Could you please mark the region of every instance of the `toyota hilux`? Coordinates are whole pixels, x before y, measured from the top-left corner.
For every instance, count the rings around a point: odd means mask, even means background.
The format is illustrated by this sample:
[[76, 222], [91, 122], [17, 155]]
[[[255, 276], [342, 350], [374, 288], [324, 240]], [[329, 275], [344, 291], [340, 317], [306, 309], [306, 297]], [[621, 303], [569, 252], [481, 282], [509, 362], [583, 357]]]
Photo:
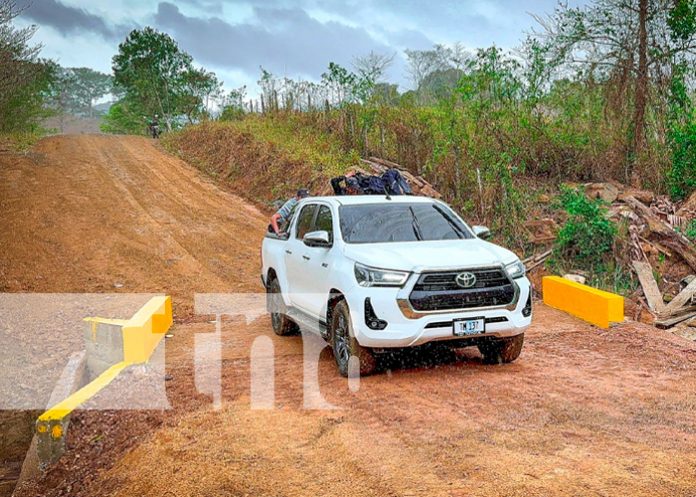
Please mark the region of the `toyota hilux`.
[[525, 329], [530, 325], [532, 316], [531, 284], [526, 277], [524, 265], [513, 252], [485, 240], [491, 232], [483, 226], [469, 226], [444, 202], [426, 197], [408, 196], [363, 196], [310, 197], [300, 201], [282, 235], [268, 233], [262, 243], [262, 280], [267, 292], [267, 303], [274, 332], [279, 335], [291, 334], [299, 328], [320, 334], [331, 346], [339, 372], [346, 377], [351, 371], [367, 375], [376, 369], [381, 352], [436, 343], [453, 347], [477, 346], [486, 363], [508, 363], [518, 358], [522, 349]]

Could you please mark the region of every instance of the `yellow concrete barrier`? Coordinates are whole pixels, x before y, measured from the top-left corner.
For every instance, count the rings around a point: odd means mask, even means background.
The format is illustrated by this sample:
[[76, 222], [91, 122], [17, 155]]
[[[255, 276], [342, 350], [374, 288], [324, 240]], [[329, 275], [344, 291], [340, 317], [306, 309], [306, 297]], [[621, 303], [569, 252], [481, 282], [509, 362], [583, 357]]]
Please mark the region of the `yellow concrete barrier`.
[[38, 418], [39, 426], [39, 432], [44, 432], [46, 427], [39, 425], [43, 422], [58, 421], [68, 415], [80, 405], [84, 403], [109, 384], [124, 369], [131, 364], [124, 362], [119, 362], [108, 369], [98, 377], [65, 399], [53, 406]]
[[[36, 423], [38, 443], [37, 447], [39, 458], [42, 464], [55, 461], [62, 452], [70, 414], [81, 405], [90, 399], [115, 379], [121, 371], [133, 364], [147, 362], [173, 322], [171, 299], [168, 295], [152, 298], [128, 320], [97, 318], [84, 318], [89, 324], [87, 339], [96, 342], [99, 332], [108, 333], [118, 342], [118, 347], [101, 347], [99, 361], [109, 363], [108, 367], [103, 366], [95, 379], [49, 409], [40, 416]], [[89, 355], [91, 349], [88, 345], [87, 351]]]
[[543, 299], [545, 304], [568, 313], [603, 328], [608, 328], [611, 322], [622, 322], [624, 318], [624, 298], [619, 295], [597, 289], [556, 276], [545, 276], [542, 281]]
[[167, 297], [154, 297], [133, 316], [123, 327], [124, 361], [134, 363], [147, 362], [155, 349], [173, 322], [171, 298]]

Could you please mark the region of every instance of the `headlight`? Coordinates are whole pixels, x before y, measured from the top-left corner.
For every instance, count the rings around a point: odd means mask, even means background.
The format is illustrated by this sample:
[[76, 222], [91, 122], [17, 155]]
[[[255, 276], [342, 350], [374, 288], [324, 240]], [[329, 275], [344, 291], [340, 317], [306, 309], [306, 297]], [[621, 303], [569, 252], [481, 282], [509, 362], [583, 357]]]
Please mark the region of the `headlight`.
[[524, 264], [518, 260], [511, 264], [506, 265], [505, 269], [510, 277], [514, 279], [524, 277], [526, 272]]
[[380, 269], [367, 266], [355, 262], [354, 271], [358, 284], [364, 287], [401, 287], [405, 283], [409, 276], [408, 272]]

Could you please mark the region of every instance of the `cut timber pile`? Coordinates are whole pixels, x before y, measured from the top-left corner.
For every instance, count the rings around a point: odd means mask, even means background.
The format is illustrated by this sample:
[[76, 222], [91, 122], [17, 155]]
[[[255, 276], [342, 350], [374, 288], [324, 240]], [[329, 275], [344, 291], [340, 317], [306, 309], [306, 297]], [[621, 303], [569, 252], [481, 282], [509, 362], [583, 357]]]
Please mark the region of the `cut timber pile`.
[[654, 275], [649, 256], [660, 254], [667, 257], [679, 256], [696, 274], [696, 245], [680, 232], [696, 215], [696, 208], [692, 207], [693, 198], [686, 202], [679, 211], [668, 198], [655, 195], [651, 192], [627, 188], [623, 188], [621, 184], [596, 183], [585, 186], [585, 192], [589, 197], [602, 199], [611, 204], [610, 212], [612, 216], [622, 217], [628, 221], [630, 239], [629, 254], [633, 268], [639, 279], [645, 298], [645, 303], [657, 327], [668, 328], [682, 322], [692, 323], [696, 327], [696, 279], [692, 276], [684, 279], [680, 293], [667, 303]]
[[644, 260], [634, 260], [633, 267], [638, 277], [650, 311], [655, 317], [655, 325], [665, 329], [685, 321], [694, 322], [696, 317], [696, 278], [692, 278], [675, 298], [666, 304], [653, 274], [653, 270], [643, 249], [643, 242], [653, 246], [662, 253], [669, 255], [671, 251], [677, 253], [696, 273], [696, 249], [693, 242], [674, 229], [685, 224], [685, 219], [674, 213], [673, 207], [665, 200], [654, 202], [650, 208], [630, 194], [621, 199], [631, 210], [628, 216], [631, 222], [630, 231], [634, 249], [633, 254], [635, 258]]
[[678, 232], [669, 224], [665, 222], [650, 208], [632, 196], [628, 196], [623, 200], [645, 224], [645, 228], [642, 231], [649, 236], [643, 236], [647, 240], [651, 235], [657, 238], [656, 245], [661, 245], [678, 253], [695, 272], [696, 270], [696, 250], [693, 243], [687, 238]]
[[692, 278], [690, 283], [672, 300], [668, 303], [665, 303], [653, 274], [652, 268], [649, 263], [640, 261], [634, 261], [633, 265], [646, 298], [649, 309], [656, 317], [655, 325], [663, 328], [667, 328], [684, 321], [688, 320], [696, 322], [693, 318], [696, 318], [696, 278]]

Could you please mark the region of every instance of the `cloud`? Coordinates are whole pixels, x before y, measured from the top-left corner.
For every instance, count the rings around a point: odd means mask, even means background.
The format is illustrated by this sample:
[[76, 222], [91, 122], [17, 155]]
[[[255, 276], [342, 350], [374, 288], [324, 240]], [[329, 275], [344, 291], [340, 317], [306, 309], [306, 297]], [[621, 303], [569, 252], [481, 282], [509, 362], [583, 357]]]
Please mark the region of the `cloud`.
[[86, 32], [96, 33], [107, 39], [119, 38], [130, 29], [125, 26], [114, 26], [109, 24], [102, 18], [89, 12], [85, 9], [66, 5], [57, 0], [40, 0], [36, 1], [26, 0], [19, 0], [18, 7], [23, 10], [21, 16], [32, 21], [44, 26], [50, 26], [64, 35], [80, 34]]
[[178, 4], [184, 4], [189, 5], [198, 9], [205, 12], [217, 14], [222, 14], [223, 10], [223, 6], [221, 1], [215, 0], [178, 0]]
[[197, 61], [221, 67], [240, 68], [252, 74], [258, 74], [259, 65], [277, 74], [299, 75], [316, 78], [323, 72], [331, 61], [348, 66], [355, 55], [366, 54], [372, 50], [383, 53], [393, 52], [392, 48], [370, 36], [366, 30], [335, 21], [321, 22], [309, 16], [305, 10], [297, 7], [253, 7], [253, 17], [243, 22], [232, 24], [218, 17], [203, 18], [186, 16], [174, 4], [163, 2], [159, 4], [154, 20], [159, 27], [173, 35], [184, 49], [191, 53]]

